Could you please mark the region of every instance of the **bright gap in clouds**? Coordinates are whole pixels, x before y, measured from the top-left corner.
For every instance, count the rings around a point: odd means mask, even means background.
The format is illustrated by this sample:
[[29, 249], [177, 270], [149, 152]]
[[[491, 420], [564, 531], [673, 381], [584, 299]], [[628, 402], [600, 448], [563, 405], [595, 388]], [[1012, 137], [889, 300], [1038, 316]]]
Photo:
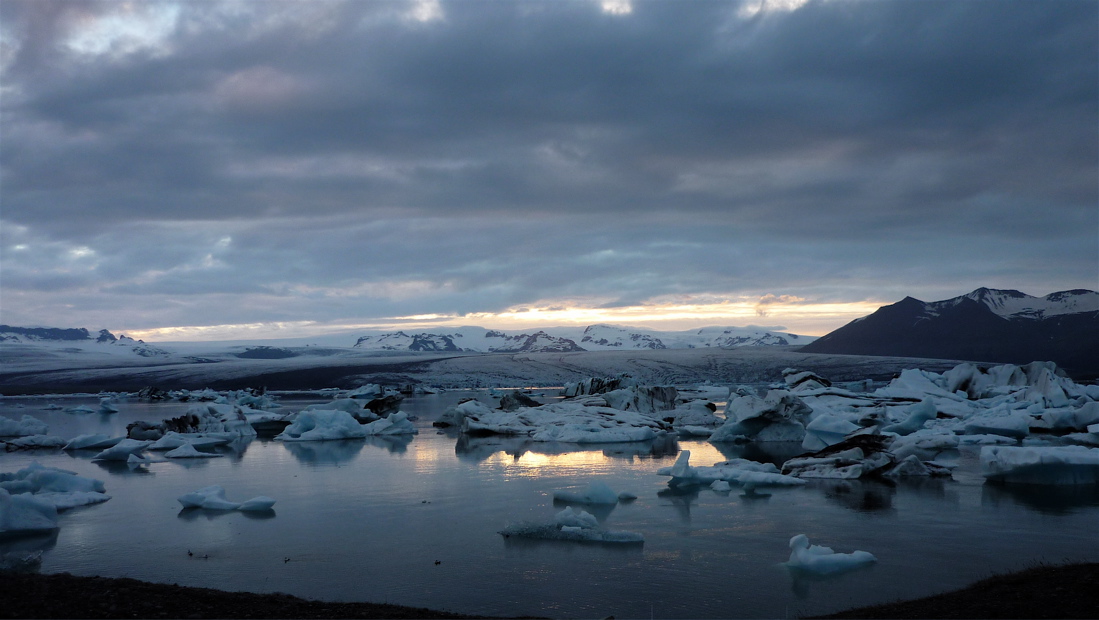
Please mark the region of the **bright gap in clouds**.
[[405, 330], [438, 331], [461, 326], [477, 326], [491, 329], [514, 330], [555, 327], [578, 327], [606, 323], [664, 331], [679, 331], [711, 326], [737, 326], [757, 325], [764, 329], [816, 336], [823, 335], [855, 319], [873, 312], [886, 302], [806, 303], [796, 296], [768, 296], [716, 303], [673, 303], [604, 308], [541, 303], [495, 313], [483, 312], [463, 314], [423, 314], [381, 318], [359, 322], [324, 323], [313, 321], [279, 322], [204, 326], [182, 326], [120, 331], [132, 337], [152, 341], [210, 341], [317, 337], [340, 332]]

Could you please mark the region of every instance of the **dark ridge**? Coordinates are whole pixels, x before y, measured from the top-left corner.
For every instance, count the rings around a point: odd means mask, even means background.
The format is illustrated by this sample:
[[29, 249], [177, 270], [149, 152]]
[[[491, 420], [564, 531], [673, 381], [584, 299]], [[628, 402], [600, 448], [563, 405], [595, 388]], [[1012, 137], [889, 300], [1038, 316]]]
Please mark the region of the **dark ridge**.
[[960, 590], [918, 599], [857, 608], [819, 617], [824, 618], [935, 618], [946, 619], [969, 618], [1099, 618], [1099, 563], [1083, 563], [1057, 566], [1040, 565], [1018, 572], [990, 577]]
[[235, 355], [236, 357], [246, 359], [284, 359], [298, 356], [298, 353], [288, 349], [269, 346], [255, 346]]
[[77, 341], [90, 339], [90, 335], [87, 329], [83, 328], [29, 328], [4, 325], [0, 325], [0, 333], [12, 333], [38, 339], [49, 340]]

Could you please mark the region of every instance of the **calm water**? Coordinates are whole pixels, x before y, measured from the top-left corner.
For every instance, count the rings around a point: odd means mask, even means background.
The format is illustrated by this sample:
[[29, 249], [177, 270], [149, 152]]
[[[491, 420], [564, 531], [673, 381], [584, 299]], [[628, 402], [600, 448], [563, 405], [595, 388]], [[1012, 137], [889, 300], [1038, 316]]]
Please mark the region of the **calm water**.
[[[789, 617], [925, 595], [959, 587], [989, 574], [1022, 568], [1037, 562], [1099, 561], [1099, 498], [1094, 488], [1035, 491], [983, 485], [974, 451], [963, 452], [954, 481], [925, 480], [891, 486], [870, 482], [819, 482], [754, 498], [709, 491], [673, 492], [655, 470], [673, 463], [678, 450], [691, 449], [693, 464], [705, 466], [743, 453], [702, 442], [665, 442], [584, 447], [539, 445], [499, 439], [468, 439], [440, 433], [429, 424], [448, 406], [469, 392], [407, 398], [401, 409], [419, 417], [420, 434], [410, 439], [285, 444], [260, 438], [224, 452], [224, 458], [154, 464], [138, 472], [55, 451], [0, 453], [0, 472], [13, 472], [34, 460], [105, 481], [111, 501], [62, 513], [57, 537], [0, 542], [0, 550], [44, 549], [42, 571], [125, 577], [231, 590], [280, 591], [315, 599], [376, 601], [438, 608], [474, 614], [567, 617]], [[581, 490], [595, 479], [638, 495], [638, 500], [596, 513], [606, 527], [644, 533], [644, 545], [623, 547], [503, 539], [497, 531], [512, 522], [553, 520], [555, 490]], [[180, 414], [187, 404], [120, 403], [117, 415], [78, 415], [42, 410], [48, 399], [0, 399], [0, 414], [17, 418], [27, 413], [50, 423], [50, 433], [67, 437], [89, 432], [119, 433], [134, 419], [156, 420]], [[838, 551], [868, 550], [880, 559], [873, 567], [825, 579], [797, 577], [784, 568], [790, 536], [801, 533]], [[223, 485], [232, 501], [265, 494], [277, 500], [274, 517], [258, 518], [241, 513], [181, 512], [177, 496], [213, 484]], [[799, 451], [796, 446], [772, 446], [771, 452], [750, 451], [748, 458], [781, 460]], [[292, 410], [316, 401], [283, 401]], [[98, 400], [56, 400], [65, 407]]]

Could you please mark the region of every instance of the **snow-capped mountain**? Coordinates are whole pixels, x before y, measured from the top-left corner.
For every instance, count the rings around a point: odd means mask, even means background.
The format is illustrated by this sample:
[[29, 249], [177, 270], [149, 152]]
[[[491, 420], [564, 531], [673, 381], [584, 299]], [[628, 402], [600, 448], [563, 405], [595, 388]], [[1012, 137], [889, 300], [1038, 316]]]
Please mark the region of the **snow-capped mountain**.
[[1048, 360], [1075, 371], [1099, 368], [1099, 292], [1079, 289], [1053, 293], [1044, 297], [1034, 297], [1017, 291], [980, 288], [966, 295], [931, 303], [909, 297], [850, 323], [820, 338], [803, 348], [803, 352], [922, 357], [998, 362], [1023, 363]]
[[532, 332], [508, 332], [477, 327], [464, 327], [449, 329], [440, 333], [409, 333], [402, 331], [364, 336], [358, 339], [355, 347], [369, 350], [482, 352], [497, 353], [594, 351], [608, 350], [702, 348], [709, 347], [764, 346], [798, 344], [813, 341], [812, 337], [747, 328], [727, 327], [711, 327], [693, 330], [667, 332], [601, 324], [580, 328], [547, 328]]
[[69, 347], [87, 345], [122, 347], [141, 357], [151, 357], [168, 355], [167, 351], [146, 343], [123, 335], [117, 337], [106, 329], [102, 329], [94, 336], [85, 328], [18, 327], [0, 324], [0, 343], [9, 344], [29, 344], [62, 345]]

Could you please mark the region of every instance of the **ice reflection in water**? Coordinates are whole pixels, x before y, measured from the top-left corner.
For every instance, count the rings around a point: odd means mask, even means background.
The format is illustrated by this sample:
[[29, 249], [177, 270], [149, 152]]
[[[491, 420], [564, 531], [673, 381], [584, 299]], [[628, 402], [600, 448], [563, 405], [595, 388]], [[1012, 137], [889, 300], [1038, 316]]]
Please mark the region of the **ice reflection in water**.
[[[401, 408], [418, 417], [419, 436], [285, 445], [266, 437], [215, 449], [227, 458], [190, 462], [159, 462], [134, 468], [124, 463], [92, 462], [92, 454], [51, 451], [0, 454], [0, 472], [16, 471], [33, 460], [105, 481], [110, 502], [62, 513], [57, 536], [0, 542], [0, 550], [43, 549], [43, 571], [132, 577], [206, 587], [285, 592], [318, 599], [386, 601], [488, 615], [724, 617], [779, 617], [793, 611], [808, 614], [935, 593], [1039, 560], [1099, 560], [1094, 524], [1099, 520], [1099, 498], [1093, 488], [1031, 490], [982, 484], [974, 451], [961, 451], [954, 481], [903, 481], [893, 486], [875, 482], [815, 481], [804, 487], [718, 493], [704, 487], [670, 489], [656, 470], [671, 465], [681, 450], [692, 450], [692, 462], [703, 466], [738, 457], [779, 464], [801, 450], [797, 445], [723, 444], [676, 440], [600, 445], [541, 444], [518, 438], [470, 438], [432, 428], [431, 421], [468, 392], [409, 398]], [[639, 498], [594, 510], [605, 528], [644, 533], [644, 545], [624, 546], [504, 539], [497, 532], [510, 523], [551, 521], [562, 505], [553, 501], [554, 491], [581, 491], [596, 479]], [[121, 434], [129, 422], [178, 416], [188, 405], [119, 402], [117, 415], [73, 415], [2, 399], [0, 414], [16, 418], [27, 412], [49, 422], [51, 434], [71, 437], [81, 433]], [[789, 576], [784, 566], [790, 537], [800, 533], [840, 551], [868, 550], [880, 560], [872, 567], [825, 581]], [[212, 484], [224, 485], [230, 497], [269, 496], [277, 500], [275, 516], [179, 511], [178, 496]], [[317, 401], [284, 401], [292, 411]]]

